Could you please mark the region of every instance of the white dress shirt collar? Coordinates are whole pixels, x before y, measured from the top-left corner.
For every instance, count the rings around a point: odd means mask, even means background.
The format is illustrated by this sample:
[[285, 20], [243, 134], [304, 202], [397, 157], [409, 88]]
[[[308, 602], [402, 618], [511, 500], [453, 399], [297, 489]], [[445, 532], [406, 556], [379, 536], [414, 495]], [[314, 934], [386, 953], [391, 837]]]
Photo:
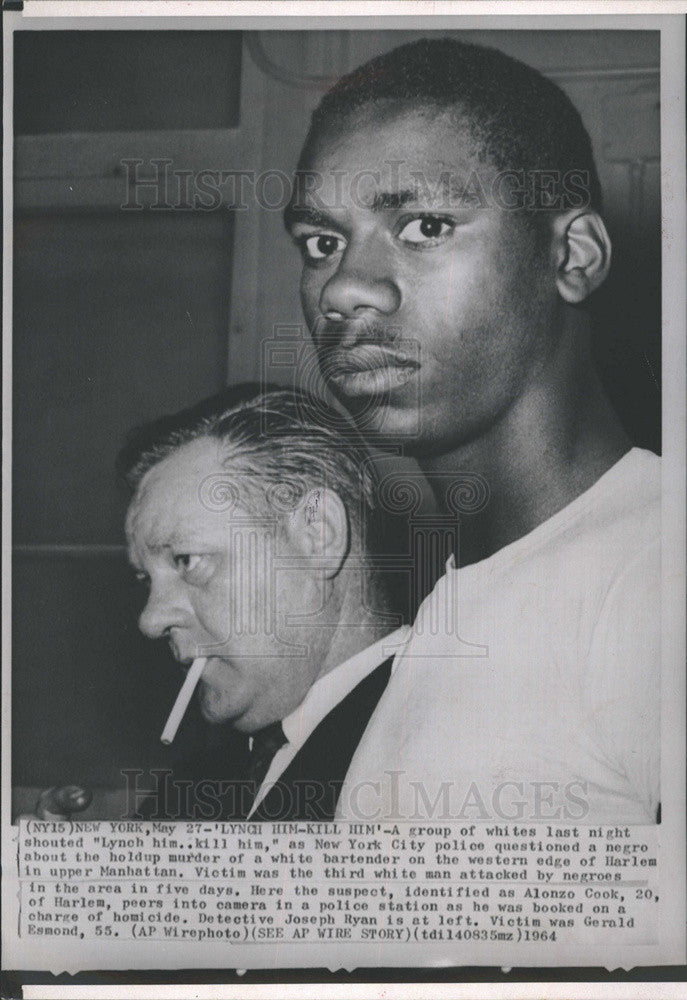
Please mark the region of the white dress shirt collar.
[[387, 659], [402, 651], [411, 634], [410, 626], [403, 626], [359, 652], [322, 676], [314, 683], [299, 706], [282, 720], [282, 727], [287, 741], [275, 755], [251, 809], [251, 815], [266, 793], [268, 786], [276, 782], [319, 723], [367, 676]]
[[282, 726], [288, 742], [295, 747], [297, 752], [322, 719], [337, 705], [374, 669], [391, 656], [395, 655], [405, 645], [410, 634], [410, 627], [404, 626], [361, 651], [320, 677], [312, 686], [301, 704], [288, 716], [282, 720]]

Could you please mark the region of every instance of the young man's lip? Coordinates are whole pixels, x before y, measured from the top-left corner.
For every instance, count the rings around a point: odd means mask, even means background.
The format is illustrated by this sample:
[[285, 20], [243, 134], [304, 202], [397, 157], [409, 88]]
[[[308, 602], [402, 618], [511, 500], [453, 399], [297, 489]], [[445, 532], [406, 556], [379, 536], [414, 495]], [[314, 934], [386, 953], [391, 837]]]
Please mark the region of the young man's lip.
[[353, 348], [345, 352], [337, 352], [330, 355], [325, 361], [323, 366], [328, 377], [336, 377], [363, 372], [390, 369], [416, 369], [420, 367], [419, 362], [404, 351], [390, 351], [372, 347], [367, 348]]
[[336, 372], [329, 374], [329, 379], [341, 394], [348, 397], [363, 396], [382, 396], [390, 394], [395, 390], [404, 386], [419, 369], [419, 365], [387, 365], [370, 368]]

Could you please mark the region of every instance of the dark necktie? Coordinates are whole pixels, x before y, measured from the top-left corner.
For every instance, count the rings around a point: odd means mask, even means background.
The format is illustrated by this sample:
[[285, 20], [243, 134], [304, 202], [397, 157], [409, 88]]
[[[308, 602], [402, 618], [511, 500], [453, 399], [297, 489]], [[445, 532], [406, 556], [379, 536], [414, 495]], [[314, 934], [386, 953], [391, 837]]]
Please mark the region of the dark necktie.
[[273, 758], [277, 752], [287, 741], [280, 722], [276, 722], [252, 734], [252, 746], [249, 756], [247, 768], [247, 774], [252, 787], [253, 797], [255, 797], [268, 771]]

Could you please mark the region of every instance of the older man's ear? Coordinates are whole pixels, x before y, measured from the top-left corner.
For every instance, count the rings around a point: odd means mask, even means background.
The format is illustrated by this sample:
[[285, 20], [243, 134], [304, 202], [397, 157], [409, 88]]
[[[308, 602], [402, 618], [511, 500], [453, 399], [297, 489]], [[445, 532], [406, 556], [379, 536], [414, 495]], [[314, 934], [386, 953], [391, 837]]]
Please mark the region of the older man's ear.
[[299, 507], [289, 517], [288, 530], [294, 543], [306, 558], [324, 569], [328, 578], [332, 578], [339, 573], [349, 552], [351, 539], [348, 515], [344, 503], [335, 491], [325, 488], [314, 488], [309, 490]]

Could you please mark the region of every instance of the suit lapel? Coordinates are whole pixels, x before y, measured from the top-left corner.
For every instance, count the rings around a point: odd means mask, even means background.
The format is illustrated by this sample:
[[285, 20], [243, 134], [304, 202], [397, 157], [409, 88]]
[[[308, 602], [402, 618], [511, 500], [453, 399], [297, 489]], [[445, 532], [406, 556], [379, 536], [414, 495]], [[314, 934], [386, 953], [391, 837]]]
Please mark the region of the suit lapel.
[[318, 724], [294, 758], [264, 797], [253, 814], [251, 820], [295, 819], [316, 821], [334, 818], [338, 797], [353, 756], [371, 716], [389, 680], [393, 658], [390, 657], [367, 676]]

